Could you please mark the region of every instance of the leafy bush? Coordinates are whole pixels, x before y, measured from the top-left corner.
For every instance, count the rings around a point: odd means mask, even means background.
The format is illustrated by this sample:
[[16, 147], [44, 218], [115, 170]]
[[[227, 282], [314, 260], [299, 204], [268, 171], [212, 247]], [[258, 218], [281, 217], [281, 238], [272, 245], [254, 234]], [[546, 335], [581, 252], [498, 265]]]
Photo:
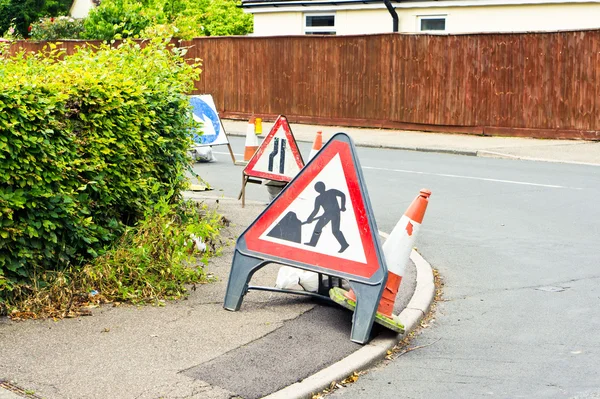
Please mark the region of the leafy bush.
[[45, 40], [68, 39], [78, 39], [85, 28], [82, 20], [64, 16], [61, 16], [56, 18], [52, 17], [43, 18], [31, 25], [30, 37], [35, 40]]
[[46, 16], [54, 17], [67, 14], [72, 4], [73, 0], [0, 0], [0, 33], [7, 31], [12, 24], [20, 37], [27, 37], [30, 24]]
[[144, 2], [139, 2], [132, 0], [103, 0], [99, 6], [91, 11], [85, 23], [85, 29], [84, 38], [105, 40], [118, 39], [125, 37], [174, 37], [185, 39], [201, 36], [234, 35], [243, 35], [252, 32], [253, 26], [253, 17], [237, 7], [235, 0], [151, 0]]
[[31, 55], [19, 54], [9, 59], [0, 59], [0, 301], [9, 297], [18, 284], [28, 284], [47, 271], [79, 266], [102, 253], [120, 236], [127, 226], [133, 225], [157, 203], [176, 201], [187, 183], [185, 173], [188, 163], [187, 150], [191, 142], [190, 131], [189, 102], [184, 93], [189, 92], [200, 71], [197, 65], [186, 64], [177, 49], [170, 49], [163, 43], [154, 41], [142, 45], [125, 42], [116, 49], [104, 45], [95, 50], [83, 48], [70, 57], [54, 49], [42, 54]]
[[131, 0], [107, 0], [102, 2], [99, 6], [91, 10], [89, 15], [84, 22], [85, 30], [81, 37], [88, 39], [108, 40], [139, 37], [140, 33], [153, 23], [153, 16], [158, 11], [149, 7], [144, 7], [143, 3]]
[[86, 306], [109, 302], [125, 302], [134, 303], [155, 302], [162, 299], [177, 299], [186, 294], [185, 284], [206, 282], [210, 280], [202, 267], [195, 267], [197, 250], [191, 236], [201, 237], [207, 248], [202, 254], [202, 263], [207, 263], [208, 257], [218, 251], [217, 243], [219, 232], [225, 220], [214, 211], [193, 201], [183, 201], [170, 205], [164, 200], [156, 204], [135, 227], [128, 227], [123, 235], [106, 253], [80, 268], [71, 268], [65, 271], [51, 271], [42, 273], [32, 284], [18, 286], [10, 299], [4, 306], [13, 319], [21, 319], [45, 317], [71, 317], [87, 313]]
[[[193, 256], [195, 243], [190, 237], [198, 237], [214, 247], [222, 222], [221, 216], [194, 202], [182, 202], [172, 206], [163, 201], [158, 203], [136, 227], [128, 229], [115, 247], [83, 269], [85, 287], [94, 289], [110, 300], [139, 302], [157, 298], [179, 298], [185, 290], [182, 284], [202, 281], [206, 276], [203, 268], [188, 267], [196, 260]], [[210, 250], [203, 252], [203, 263], [207, 264], [208, 256], [214, 252]]]

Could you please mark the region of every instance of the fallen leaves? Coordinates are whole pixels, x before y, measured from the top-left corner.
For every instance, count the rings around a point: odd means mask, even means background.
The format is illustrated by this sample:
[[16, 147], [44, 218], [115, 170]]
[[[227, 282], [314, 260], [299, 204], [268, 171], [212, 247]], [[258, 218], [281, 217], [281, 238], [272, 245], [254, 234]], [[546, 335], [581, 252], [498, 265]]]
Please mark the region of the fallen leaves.
[[[38, 297], [36, 296], [31, 297], [28, 305], [36, 308], [36, 312], [26, 308], [19, 310], [15, 309], [10, 312], [9, 317], [14, 321], [20, 321], [34, 319], [51, 318], [55, 321], [66, 318], [75, 318], [83, 316], [92, 316], [92, 309], [96, 308], [105, 303], [110, 303], [101, 295], [72, 294], [66, 287], [63, 292], [54, 291], [45, 293], [46, 295]], [[58, 297], [65, 297], [71, 295], [65, 300]]]
[[[436, 303], [442, 301], [444, 283], [438, 271], [439, 270], [433, 269], [435, 291], [434, 300], [430, 307], [429, 311], [421, 321], [418, 328], [408, 334], [393, 348], [386, 352], [385, 360], [389, 361], [413, 351], [431, 346], [440, 341], [441, 338], [427, 344], [410, 347], [411, 342], [416, 335], [420, 333], [420, 330], [430, 327], [435, 321]], [[336, 390], [353, 383], [357, 381], [361, 375], [365, 374], [368, 371], [356, 371], [340, 382], [332, 381], [328, 388], [318, 393], [312, 395], [312, 399], [322, 399]]]
[[312, 395], [312, 399], [322, 399], [326, 395], [330, 394], [336, 390], [347, 386], [350, 384], [355, 383], [358, 379], [362, 375], [366, 373], [363, 371], [356, 371], [341, 381], [340, 382], [332, 381], [328, 388], [323, 390], [323, 391]]

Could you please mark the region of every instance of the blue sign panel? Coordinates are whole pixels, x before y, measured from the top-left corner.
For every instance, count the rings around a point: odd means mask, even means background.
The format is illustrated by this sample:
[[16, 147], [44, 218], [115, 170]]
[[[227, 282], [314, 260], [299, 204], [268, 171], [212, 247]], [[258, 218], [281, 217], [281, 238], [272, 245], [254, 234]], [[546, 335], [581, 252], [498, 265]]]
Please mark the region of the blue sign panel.
[[202, 128], [202, 135], [194, 134], [194, 142], [199, 145], [215, 145], [227, 143], [227, 139], [223, 143], [223, 138], [220, 139], [222, 132], [221, 122], [213, 104], [209, 104], [208, 101], [212, 102], [212, 98], [209, 96], [190, 96], [190, 102], [193, 108], [193, 115], [195, 120], [203, 124]]

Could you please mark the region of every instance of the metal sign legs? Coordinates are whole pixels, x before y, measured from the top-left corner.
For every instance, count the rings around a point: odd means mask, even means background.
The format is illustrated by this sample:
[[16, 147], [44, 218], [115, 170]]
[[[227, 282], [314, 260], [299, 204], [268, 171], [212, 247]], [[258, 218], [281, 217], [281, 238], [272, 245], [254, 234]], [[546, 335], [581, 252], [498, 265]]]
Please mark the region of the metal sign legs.
[[[377, 310], [386, 282], [386, 277], [378, 283], [369, 284], [349, 279], [349, 283], [356, 296], [356, 307], [353, 317], [353, 324], [351, 334], [351, 341], [363, 344], [369, 342], [370, 334]], [[249, 283], [254, 273], [269, 263], [276, 263], [269, 260], [247, 255], [236, 249], [235, 251], [227, 287], [224, 304], [224, 308], [231, 311], [236, 311], [240, 309], [244, 296], [249, 289], [253, 289], [253, 287], [249, 287]], [[269, 288], [268, 291], [275, 291], [287, 293], [295, 293], [300, 294], [303, 292], [296, 292], [289, 290], [282, 290], [274, 288]], [[330, 299], [317, 294], [311, 294], [304, 292], [304, 294]], [[334, 275], [334, 277], [345, 278], [338, 275]], [[256, 289], [260, 289], [264, 287], [256, 287]], [[296, 265], [289, 265], [295, 268]]]

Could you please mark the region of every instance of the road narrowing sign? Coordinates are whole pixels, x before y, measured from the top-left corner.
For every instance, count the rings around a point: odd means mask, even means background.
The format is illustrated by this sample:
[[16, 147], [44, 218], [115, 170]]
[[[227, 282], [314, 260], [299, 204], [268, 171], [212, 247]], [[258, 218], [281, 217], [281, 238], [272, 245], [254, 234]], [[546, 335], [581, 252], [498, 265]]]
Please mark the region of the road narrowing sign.
[[270, 131], [254, 155], [250, 160], [244, 170], [245, 175], [264, 179], [287, 182], [293, 179], [303, 167], [304, 163], [296, 142], [288, 122], [285, 116], [280, 115]]
[[244, 232], [237, 240], [224, 306], [227, 310], [238, 310], [247, 289], [264, 289], [264, 287], [249, 287], [248, 283], [254, 272], [269, 263], [277, 263], [312, 271], [348, 280], [357, 297], [357, 307], [353, 318], [352, 340], [361, 343], [367, 342], [376, 311], [387, 279], [387, 268], [378, 237], [378, 231], [353, 141], [345, 133], [338, 133], [331, 138], [322, 149], [291, 181], [287, 186]]

